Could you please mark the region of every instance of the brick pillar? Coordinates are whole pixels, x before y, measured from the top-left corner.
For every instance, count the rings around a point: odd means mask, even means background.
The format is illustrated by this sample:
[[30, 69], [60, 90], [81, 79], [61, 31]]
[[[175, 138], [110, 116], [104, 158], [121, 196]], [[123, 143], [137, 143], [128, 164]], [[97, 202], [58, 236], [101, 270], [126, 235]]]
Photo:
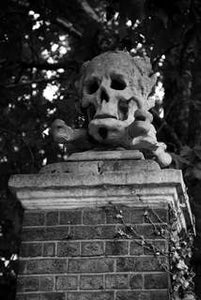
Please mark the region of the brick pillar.
[[124, 152], [85, 154], [75, 155], [66, 163], [50, 165], [44, 168], [40, 174], [34, 175], [15, 175], [10, 180], [10, 187], [20, 200], [25, 209], [20, 256], [20, 268], [18, 277], [17, 300], [147, 300], [169, 300], [170, 288], [168, 249], [170, 217], [172, 209], [176, 215], [177, 232], [187, 227], [186, 223], [191, 224], [192, 220], [181, 172], [177, 170], [161, 170], [154, 161], [133, 160], [131, 151]]

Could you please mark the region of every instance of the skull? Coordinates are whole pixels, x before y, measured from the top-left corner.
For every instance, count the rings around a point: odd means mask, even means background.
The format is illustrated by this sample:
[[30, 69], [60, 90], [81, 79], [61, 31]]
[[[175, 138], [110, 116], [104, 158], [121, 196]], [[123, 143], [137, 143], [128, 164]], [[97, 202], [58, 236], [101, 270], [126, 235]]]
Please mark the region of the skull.
[[156, 80], [152, 73], [150, 61], [146, 58], [138, 57], [131, 57], [127, 52], [119, 51], [114, 52], [106, 52], [96, 57], [84, 65], [81, 71], [81, 76], [78, 86], [81, 98], [81, 104], [82, 108], [86, 109], [88, 120], [88, 132], [95, 140], [103, 144], [122, 145], [125, 138], [125, 130], [134, 122], [139, 125], [141, 129], [140, 134], [143, 134], [149, 131], [150, 117], [148, 109], [154, 106], [153, 101], [149, 101], [149, 97]]

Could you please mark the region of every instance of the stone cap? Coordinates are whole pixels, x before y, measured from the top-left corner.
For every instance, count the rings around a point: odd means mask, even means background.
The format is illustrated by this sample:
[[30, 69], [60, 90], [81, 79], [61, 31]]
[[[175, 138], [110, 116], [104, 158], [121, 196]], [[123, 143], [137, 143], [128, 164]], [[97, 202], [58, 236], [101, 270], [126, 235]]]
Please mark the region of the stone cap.
[[76, 153], [69, 156], [67, 162], [49, 164], [45, 166], [40, 170], [40, 174], [44, 173], [47, 174], [62, 174], [69, 173], [78, 175], [83, 174], [101, 174], [111, 172], [127, 172], [129, 171], [134, 173], [144, 171], [148, 171], [160, 170], [160, 166], [153, 160], [144, 160], [143, 154], [137, 150], [125, 150], [123, 151], [88, 151], [81, 153]]
[[[52, 166], [45, 167], [39, 174], [17, 175], [13, 175], [9, 181], [9, 186], [12, 192], [18, 197], [25, 209], [34, 210], [45, 210], [66, 209], [86, 207], [99, 207], [104, 206], [110, 203], [114, 204], [121, 204], [126, 206], [145, 207], [173, 207], [176, 211], [181, 228], [186, 228], [187, 224], [192, 227], [194, 226], [188, 198], [183, 180], [181, 171], [172, 169], [165, 169], [161, 170], [157, 163], [153, 161], [145, 160], [118, 159], [116, 160], [106, 159], [108, 160], [86, 161], [71, 161], [64, 163], [57, 164], [57, 168], [58, 172], [52, 172]], [[87, 163], [90, 167], [87, 172], [83, 171], [86, 170]], [[72, 171], [70, 171], [68, 163], [70, 163]], [[84, 163], [83, 168], [78, 164]], [[82, 170], [76, 173], [75, 170]], [[98, 165], [101, 161], [102, 165]]]

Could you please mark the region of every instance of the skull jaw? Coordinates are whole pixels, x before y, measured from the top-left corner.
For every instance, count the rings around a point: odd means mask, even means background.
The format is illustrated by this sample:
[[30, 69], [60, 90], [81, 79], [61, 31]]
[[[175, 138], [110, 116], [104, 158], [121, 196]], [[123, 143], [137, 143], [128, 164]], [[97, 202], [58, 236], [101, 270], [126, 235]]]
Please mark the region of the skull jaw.
[[130, 123], [131, 122], [122, 121], [111, 118], [106, 118], [102, 119], [93, 119], [89, 124], [88, 129], [89, 135], [90, 135], [97, 141], [102, 144], [116, 146], [129, 146], [127, 145], [131, 143], [128, 140], [129, 138], [126, 130]]

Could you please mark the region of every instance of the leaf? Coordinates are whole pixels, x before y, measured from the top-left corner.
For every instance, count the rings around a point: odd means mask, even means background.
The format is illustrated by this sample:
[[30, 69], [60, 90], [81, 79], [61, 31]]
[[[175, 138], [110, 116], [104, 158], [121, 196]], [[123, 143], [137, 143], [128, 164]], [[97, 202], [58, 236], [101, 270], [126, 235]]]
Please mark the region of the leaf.
[[191, 172], [191, 173], [193, 177], [198, 179], [201, 180], [201, 163], [197, 163], [193, 168]]
[[187, 166], [191, 166], [191, 161], [190, 161], [182, 156], [174, 153], [171, 153], [172, 158], [175, 163], [177, 169], [182, 169]]
[[193, 152], [193, 149], [186, 145], [187, 146], [182, 147], [181, 152], [180, 151], [181, 156], [186, 157], [191, 157]]
[[183, 270], [187, 268], [187, 266], [184, 261], [180, 259], [180, 260], [176, 266], [178, 269]]
[[201, 146], [195, 146], [193, 149], [194, 152], [197, 157], [201, 160]]

